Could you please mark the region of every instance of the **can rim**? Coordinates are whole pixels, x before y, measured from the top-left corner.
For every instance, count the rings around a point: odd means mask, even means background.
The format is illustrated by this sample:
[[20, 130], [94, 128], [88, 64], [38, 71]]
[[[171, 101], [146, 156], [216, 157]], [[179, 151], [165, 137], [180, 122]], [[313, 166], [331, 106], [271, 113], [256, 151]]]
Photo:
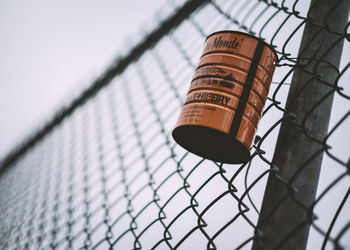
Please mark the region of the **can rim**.
[[266, 46], [270, 48], [271, 50], [275, 55], [278, 61], [278, 56], [276, 51], [274, 47], [266, 42], [262, 39], [255, 36], [251, 34], [239, 31], [229, 30], [220, 30], [222, 31], [217, 31], [208, 35], [205, 41], [206, 42], [211, 36], [216, 35], [222, 33], [230, 33], [243, 35], [254, 39], [260, 41]]

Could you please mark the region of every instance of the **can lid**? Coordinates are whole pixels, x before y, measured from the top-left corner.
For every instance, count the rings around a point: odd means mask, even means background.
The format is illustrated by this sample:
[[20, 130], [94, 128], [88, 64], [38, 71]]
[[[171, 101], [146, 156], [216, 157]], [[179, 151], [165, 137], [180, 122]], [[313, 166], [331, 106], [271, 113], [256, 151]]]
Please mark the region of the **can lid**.
[[278, 56], [276, 51], [274, 47], [266, 42], [262, 39], [255, 36], [251, 34], [238, 31], [230, 30], [220, 30], [222, 31], [217, 31], [208, 35], [205, 41], [206, 42], [211, 36], [223, 33], [229, 33], [243, 35], [259, 41], [263, 43], [263, 44], [271, 49], [271, 50], [275, 55], [278, 60]]
[[250, 157], [250, 153], [248, 149], [239, 141], [220, 131], [211, 128], [198, 125], [185, 125], [176, 127], [173, 131], [172, 135], [175, 141], [185, 149], [199, 156], [218, 162], [234, 164], [239, 164], [244, 163], [248, 161]]

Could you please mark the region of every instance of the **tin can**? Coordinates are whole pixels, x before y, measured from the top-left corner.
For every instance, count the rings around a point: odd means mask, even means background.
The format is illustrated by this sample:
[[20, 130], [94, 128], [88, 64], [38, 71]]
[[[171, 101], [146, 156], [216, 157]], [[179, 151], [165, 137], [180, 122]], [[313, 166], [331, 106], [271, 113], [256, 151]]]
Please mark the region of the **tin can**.
[[268, 93], [274, 70], [274, 64], [278, 59], [273, 47], [262, 40], [252, 35], [234, 31], [219, 31], [208, 36], [205, 42], [205, 47], [201, 57], [176, 126], [172, 134], [175, 141], [189, 151], [205, 158], [224, 163], [245, 163], [249, 158], [252, 144]]

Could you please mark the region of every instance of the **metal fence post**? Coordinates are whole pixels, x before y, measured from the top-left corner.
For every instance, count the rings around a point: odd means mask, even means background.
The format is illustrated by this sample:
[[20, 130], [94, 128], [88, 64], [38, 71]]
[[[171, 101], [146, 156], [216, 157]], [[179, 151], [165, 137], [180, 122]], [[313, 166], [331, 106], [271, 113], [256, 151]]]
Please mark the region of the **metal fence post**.
[[279, 170], [271, 172], [269, 176], [253, 245], [253, 250], [262, 249], [305, 249], [311, 223], [313, 219], [312, 206], [315, 199], [323, 153], [325, 145], [321, 142], [327, 134], [334, 93], [336, 89], [335, 83], [339, 72], [338, 70], [344, 41], [344, 29], [348, 21], [350, 6], [350, 0], [339, 1], [319, 0], [311, 0], [308, 16], [299, 51], [299, 60], [294, 74], [287, 101], [286, 107], [287, 113], [294, 113], [296, 117], [295, 121], [287, 120], [282, 122], [273, 158], [273, 165]]

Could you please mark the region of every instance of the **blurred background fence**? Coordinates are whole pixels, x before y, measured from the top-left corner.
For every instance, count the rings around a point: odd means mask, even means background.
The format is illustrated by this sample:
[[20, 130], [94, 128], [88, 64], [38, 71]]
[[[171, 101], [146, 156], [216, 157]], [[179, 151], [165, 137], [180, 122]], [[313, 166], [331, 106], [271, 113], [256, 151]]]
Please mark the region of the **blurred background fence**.
[[[168, 1], [173, 10], [166, 19], [159, 19], [159, 26], [123, 56], [118, 58], [96, 81], [68, 106], [61, 109], [50, 121], [3, 160], [0, 171], [0, 249], [251, 249], [350, 249], [350, 203], [348, 199], [350, 179], [350, 153], [348, 144], [350, 119], [350, 56], [349, 0], [331, 1], [262, 1], [252, 0], [190, 1]], [[226, 29], [247, 32], [261, 38], [276, 48], [279, 57], [272, 83], [249, 162], [242, 165], [229, 165], [203, 159], [184, 150], [173, 141], [171, 135], [201, 53], [205, 39], [210, 33]]]

